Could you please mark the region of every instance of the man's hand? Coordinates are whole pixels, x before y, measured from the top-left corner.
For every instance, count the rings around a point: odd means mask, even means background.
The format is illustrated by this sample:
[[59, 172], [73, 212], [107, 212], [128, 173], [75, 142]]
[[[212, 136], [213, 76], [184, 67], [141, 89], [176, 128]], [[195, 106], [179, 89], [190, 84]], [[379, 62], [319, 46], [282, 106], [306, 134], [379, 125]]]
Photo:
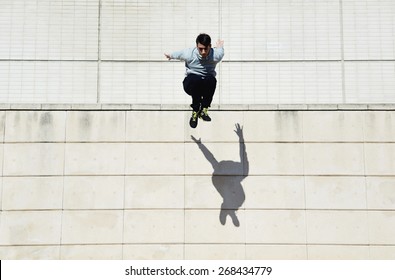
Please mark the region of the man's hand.
[[224, 42], [224, 41], [219, 39], [216, 43], [216, 48], [223, 48]]
[[171, 60], [171, 55], [164, 53], [165, 57], [169, 60]]

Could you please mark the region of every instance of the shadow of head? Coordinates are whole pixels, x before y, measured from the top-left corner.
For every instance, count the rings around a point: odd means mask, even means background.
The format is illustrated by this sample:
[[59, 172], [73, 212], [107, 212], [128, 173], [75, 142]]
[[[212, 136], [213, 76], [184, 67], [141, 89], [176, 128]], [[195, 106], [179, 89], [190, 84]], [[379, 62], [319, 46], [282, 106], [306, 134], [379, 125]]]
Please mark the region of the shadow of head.
[[243, 162], [239, 162], [227, 160], [223, 160], [223, 161], [212, 163], [213, 169], [213, 175], [217, 175], [242, 176], [244, 173], [243, 166]]

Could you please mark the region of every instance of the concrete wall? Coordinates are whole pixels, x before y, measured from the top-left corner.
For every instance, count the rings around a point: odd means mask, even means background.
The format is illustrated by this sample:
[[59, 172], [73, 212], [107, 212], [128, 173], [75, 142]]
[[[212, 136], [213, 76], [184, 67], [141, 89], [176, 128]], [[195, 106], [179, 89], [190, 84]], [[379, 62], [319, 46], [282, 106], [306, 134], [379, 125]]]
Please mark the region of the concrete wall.
[[[9, 105], [0, 110], [0, 160], [1, 168], [0, 259], [328, 259], [395, 259], [395, 109], [390, 106], [310, 106], [281, 108], [277, 106], [262, 108], [252, 107], [212, 110], [212, 123], [200, 123], [195, 131], [188, 126], [189, 112], [186, 108], [146, 107], [134, 108], [106, 106], [59, 106], [37, 105], [33, 106]], [[237, 132], [236, 123], [242, 126], [242, 134]]]
[[[96, 259], [176, 259], [225, 258], [248, 259], [395, 258], [395, 159], [394, 107], [371, 104], [394, 102], [395, 80], [395, 2], [391, 0], [219, 0], [215, 1], [119, 0], [0, 0], [0, 159], [1, 179], [0, 259], [36, 258], [53, 259], [91, 258]], [[163, 53], [191, 46], [200, 31], [225, 40], [225, 59], [218, 67], [218, 86], [213, 104], [213, 122], [200, 124], [195, 131], [188, 127], [190, 98], [182, 91], [183, 63], [165, 61]], [[234, 132], [236, 123], [243, 127], [243, 137]], [[262, 105], [258, 104], [297, 104], [305, 105]], [[347, 105], [352, 103], [365, 103], [371, 105]]]
[[193, 46], [197, 35], [201, 32], [209, 33], [215, 42], [219, 37], [225, 40], [225, 55], [223, 63], [218, 66], [218, 86], [214, 104], [365, 103], [394, 103], [395, 79], [395, 1], [388, 0], [173, 0], [0, 0], [0, 103], [97, 103], [184, 104], [190, 101], [183, 92], [181, 84], [184, 73], [184, 63], [168, 62], [162, 54]]

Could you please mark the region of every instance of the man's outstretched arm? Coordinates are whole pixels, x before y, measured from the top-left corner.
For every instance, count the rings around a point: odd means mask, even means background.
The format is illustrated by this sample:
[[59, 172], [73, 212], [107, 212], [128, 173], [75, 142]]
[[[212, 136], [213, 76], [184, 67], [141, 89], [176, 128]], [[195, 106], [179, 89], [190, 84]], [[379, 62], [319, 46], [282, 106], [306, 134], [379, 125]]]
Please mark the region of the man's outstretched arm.
[[219, 40], [221, 39], [217, 40], [216, 44], [216, 48], [223, 48], [224, 44], [224, 40]]
[[190, 58], [192, 51], [192, 49], [183, 49], [185, 50], [176, 51], [169, 54], [170, 53], [164, 53], [165, 56], [168, 60], [175, 59], [184, 61], [188, 59], [189, 56]]
[[172, 59], [170, 54], [164, 53], [165, 57], [169, 60], [171, 60]]

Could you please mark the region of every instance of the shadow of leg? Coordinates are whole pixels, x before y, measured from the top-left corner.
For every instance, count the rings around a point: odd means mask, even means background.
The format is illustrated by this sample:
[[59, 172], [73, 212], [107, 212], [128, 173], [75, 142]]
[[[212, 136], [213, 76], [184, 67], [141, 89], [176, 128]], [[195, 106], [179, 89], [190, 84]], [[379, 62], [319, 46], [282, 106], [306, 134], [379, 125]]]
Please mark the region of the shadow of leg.
[[234, 225], [234, 226], [239, 227], [240, 225], [240, 223], [236, 215], [236, 211], [234, 210], [230, 211], [228, 212], [230, 212], [229, 215], [232, 219], [232, 221]]
[[239, 227], [240, 225], [240, 223], [238, 218], [236, 215], [236, 210], [226, 209], [225, 210], [222, 206], [221, 208], [219, 218], [222, 225], [225, 225], [226, 223], [226, 219], [228, 215], [230, 216], [234, 225], [234, 226]]
[[227, 210], [221, 208], [219, 218], [222, 225], [225, 225], [226, 223]]

